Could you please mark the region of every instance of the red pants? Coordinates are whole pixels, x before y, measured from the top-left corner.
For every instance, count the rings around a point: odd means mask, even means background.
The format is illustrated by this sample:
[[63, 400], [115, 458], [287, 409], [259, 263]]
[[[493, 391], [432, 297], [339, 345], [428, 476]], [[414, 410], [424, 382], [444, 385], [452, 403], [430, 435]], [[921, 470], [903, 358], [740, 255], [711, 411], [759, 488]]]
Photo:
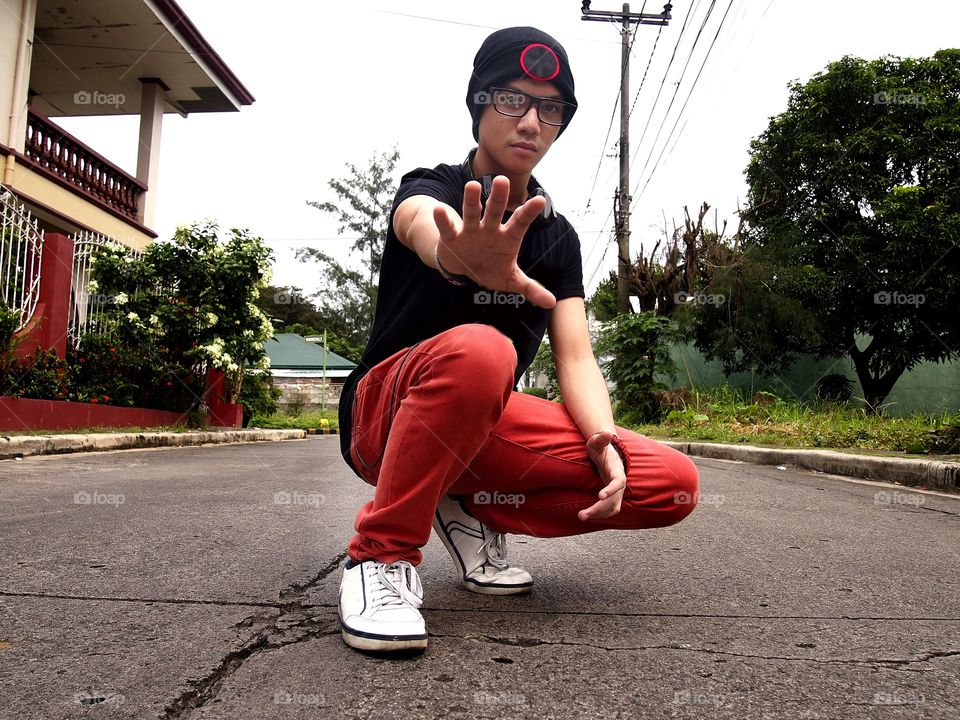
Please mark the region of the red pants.
[[630, 452], [631, 465], [620, 513], [601, 520], [581, 521], [576, 514], [598, 501], [598, 493], [605, 484], [586, 455], [585, 440], [564, 405], [512, 391], [517, 356], [510, 340], [491, 326], [472, 324], [457, 327], [397, 353], [371, 369], [357, 386], [352, 429], [351, 458], [366, 482], [377, 487], [373, 500], [360, 508], [348, 554], [355, 560], [408, 561], [417, 566], [423, 557], [419, 549], [429, 540], [435, 508], [444, 493], [465, 495], [468, 511], [495, 531], [544, 537], [568, 536], [605, 529], [635, 529], [667, 526], [679, 522], [694, 509], [698, 495], [698, 471], [685, 455], [624, 428], [616, 430]]

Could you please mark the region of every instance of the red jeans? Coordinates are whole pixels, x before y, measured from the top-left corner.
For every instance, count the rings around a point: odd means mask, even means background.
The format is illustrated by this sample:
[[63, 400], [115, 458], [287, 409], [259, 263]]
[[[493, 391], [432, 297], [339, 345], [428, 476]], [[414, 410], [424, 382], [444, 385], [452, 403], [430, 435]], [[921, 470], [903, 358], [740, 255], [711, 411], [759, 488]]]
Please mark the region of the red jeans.
[[363, 506], [358, 514], [348, 554], [355, 560], [408, 561], [417, 566], [423, 557], [419, 549], [429, 540], [435, 508], [444, 493], [465, 495], [467, 510], [494, 531], [543, 537], [567, 536], [607, 529], [634, 529], [660, 527], [678, 523], [694, 509], [698, 495], [698, 471], [685, 455], [624, 428], [616, 430], [629, 451], [631, 462], [621, 511], [610, 518], [582, 522], [576, 514], [595, 503], [605, 484], [587, 456], [583, 437], [564, 405], [512, 391], [517, 356], [510, 340], [491, 326], [473, 324], [459, 326], [397, 353], [372, 368], [357, 386], [352, 429], [351, 459], [365, 481], [376, 487], [374, 499]]

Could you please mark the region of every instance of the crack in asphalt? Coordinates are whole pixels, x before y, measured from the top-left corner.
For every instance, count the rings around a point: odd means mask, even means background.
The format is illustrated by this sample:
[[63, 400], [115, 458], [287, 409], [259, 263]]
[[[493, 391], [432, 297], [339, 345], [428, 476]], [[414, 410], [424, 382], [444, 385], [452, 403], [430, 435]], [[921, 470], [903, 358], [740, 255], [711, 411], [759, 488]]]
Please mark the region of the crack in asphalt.
[[153, 604], [200, 605], [277, 608], [283, 607], [281, 603], [271, 603], [255, 601], [236, 601], [181, 598], [149, 598], [105, 596], [74, 595], [38, 592], [17, 592], [0, 590], [0, 597], [16, 597], [89, 601], [122, 602]]
[[262, 612], [254, 614], [234, 625], [233, 628], [260, 626], [258, 632], [240, 647], [226, 654], [220, 661], [205, 677], [189, 682], [189, 688], [167, 704], [159, 716], [160, 720], [179, 720], [214, 699], [225, 681], [239, 670], [245, 662], [255, 655], [325, 635], [340, 634], [339, 622], [307, 616], [312, 608], [303, 602], [308, 591], [315, 587], [338, 568], [346, 556], [346, 551], [342, 551], [314, 576], [308, 580], [291, 584], [279, 592], [280, 602], [269, 607], [280, 611], [270, 619]]
[[885, 665], [900, 667], [927, 662], [936, 659], [960, 656], [960, 650], [939, 650], [922, 653], [919, 657], [903, 659], [897, 658], [831, 659], [795, 656], [757, 655], [705, 648], [695, 648], [682, 644], [638, 646], [621, 646], [611, 647], [584, 642], [543, 640], [539, 638], [510, 638], [485, 635], [441, 635], [431, 633], [430, 637], [476, 640], [487, 643], [513, 647], [564, 646], [585, 647], [611, 652], [626, 651], [661, 650], [674, 650], [686, 652], [733, 656], [737, 658], [810, 662], [825, 664], [854, 665]]
[[[744, 620], [859, 621], [930, 622], [960, 622], [960, 617], [943, 617], [921, 616], [914, 617], [870, 616], [764, 615], [689, 613], [644, 613], [620, 611], [612, 612], [590, 611], [531, 610], [492, 608], [447, 608], [422, 606], [421, 613], [469, 613], [503, 615], [548, 615], [552, 617], [601, 617], [693, 619]], [[338, 605], [329, 603], [318, 603], [302, 606], [307, 609], [320, 608], [335, 609]]]
[[919, 505], [918, 509], [922, 511], [934, 512], [954, 517], [960, 517], [960, 512], [953, 512], [936, 508], [928, 507], [924, 505]]

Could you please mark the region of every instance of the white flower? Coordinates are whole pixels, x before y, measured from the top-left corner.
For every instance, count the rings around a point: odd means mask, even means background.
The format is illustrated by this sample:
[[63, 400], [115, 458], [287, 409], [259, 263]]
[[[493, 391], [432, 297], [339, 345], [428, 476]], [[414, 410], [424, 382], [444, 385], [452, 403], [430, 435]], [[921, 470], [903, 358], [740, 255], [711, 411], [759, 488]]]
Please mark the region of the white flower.
[[126, 293], [121, 292], [116, 295], [114, 299], [115, 303], [119, 305], [123, 305], [127, 303], [129, 299]]
[[88, 289], [90, 293], [94, 293], [98, 292], [99, 288], [97, 281], [91, 280], [88, 284]]
[[262, 316], [261, 320], [260, 333], [261, 338], [269, 338], [273, 336], [275, 332], [274, 328], [270, 320], [266, 316]]
[[227, 363], [231, 363], [232, 362], [232, 358], [230, 354], [228, 353], [224, 353], [223, 352], [222, 357], [223, 362]]
[[140, 319], [138, 314], [132, 311], [127, 314], [126, 318], [132, 322], [139, 322]]
[[206, 315], [207, 324], [208, 328], [213, 326], [217, 323], [219, 319], [217, 315], [209, 311]]
[[231, 362], [227, 365], [227, 369], [232, 372], [235, 372], [239, 370], [239, 365], [236, 363]]
[[218, 346], [215, 342], [210, 344], [202, 347], [206, 354], [214, 360], [218, 360], [222, 354], [222, 346]]

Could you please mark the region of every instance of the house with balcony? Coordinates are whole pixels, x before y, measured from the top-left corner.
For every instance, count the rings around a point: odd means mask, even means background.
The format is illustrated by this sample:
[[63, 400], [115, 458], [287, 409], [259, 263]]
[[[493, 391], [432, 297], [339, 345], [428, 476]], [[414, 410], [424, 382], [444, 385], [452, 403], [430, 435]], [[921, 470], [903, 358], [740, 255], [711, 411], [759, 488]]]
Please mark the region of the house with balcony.
[[[255, 101], [252, 95], [173, 0], [0, 0], [0, 211], [0, 303], [20, 316], [17, 353], [21, 355], [52, 348], [63, 358], [68, 342], [76, 342], [96, 310], [98, 299], [88, 293], [90, 259], [97, 246], [113, 240], [138, 253], [156, 238], [155, 223], [163, 116], [174, 112], [184, 117], [194, 113], [235, 112]], [[136, 173], [131, 174], [56, 124], [61, 117], [139, 115]]]
[[[157, 192], [158, 163], [163, 116], [170, 113], [236, 112], [255, 99], [173, 0], [3, 0], [5, 17], [0, 29], [0, 157], [3, 186], [24, 204], [42, 230], [70, 235], [87, 232], [110, 238], [140, 249], [156, 237], [154, 227]], [[58, 117], [140, 115], [136, 174], [131, 175], [56, 125]]]

